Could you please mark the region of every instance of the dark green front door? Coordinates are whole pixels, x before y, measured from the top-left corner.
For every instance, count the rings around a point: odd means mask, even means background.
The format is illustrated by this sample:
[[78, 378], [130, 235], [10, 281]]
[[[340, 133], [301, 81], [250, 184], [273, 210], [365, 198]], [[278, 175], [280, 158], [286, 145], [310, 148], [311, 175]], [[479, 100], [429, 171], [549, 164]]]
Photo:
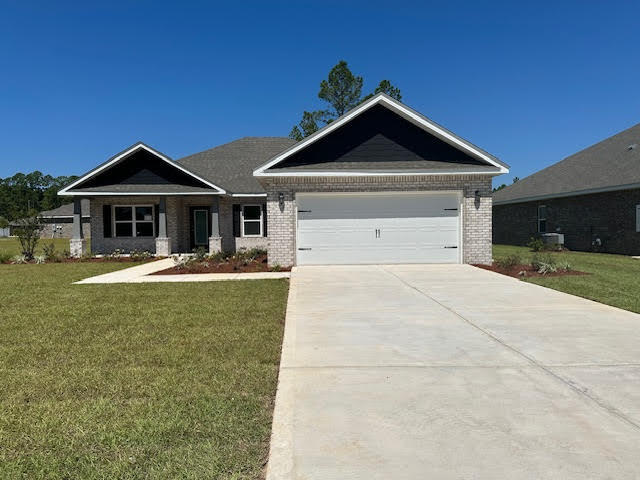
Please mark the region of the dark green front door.
[[208, 245], [208, 239], [209, 235], [208, 228], [208, 221], [209, 211], [206, 209], [193, 209], [193, 238], [195, 247]]

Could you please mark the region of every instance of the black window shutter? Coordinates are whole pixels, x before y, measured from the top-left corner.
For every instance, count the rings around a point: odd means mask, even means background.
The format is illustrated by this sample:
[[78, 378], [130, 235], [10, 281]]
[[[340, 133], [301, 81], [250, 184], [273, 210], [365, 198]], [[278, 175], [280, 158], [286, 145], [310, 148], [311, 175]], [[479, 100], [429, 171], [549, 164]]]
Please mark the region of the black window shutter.
[[155, 237], [158, 237], [159, 233], [159, 204], [155, 204], [154, 207], [154, 221]]
[[267, 213], [266, 204], [262, 204], [262, 208], [263, 226], [263, 236], [265, 237], [269, 236], [267, 234]]
[[237, 204], [235, 204], [231, 207], [233, 207], [233, 233], [234, 237], [240, 237], [241, 235], [240, 220], [240, 215], [241, 205]]
[[111, 205], [103, 205], [103, 232], [104, 238], [110, 238], [112, 235], [112, 226], [111, 209]]

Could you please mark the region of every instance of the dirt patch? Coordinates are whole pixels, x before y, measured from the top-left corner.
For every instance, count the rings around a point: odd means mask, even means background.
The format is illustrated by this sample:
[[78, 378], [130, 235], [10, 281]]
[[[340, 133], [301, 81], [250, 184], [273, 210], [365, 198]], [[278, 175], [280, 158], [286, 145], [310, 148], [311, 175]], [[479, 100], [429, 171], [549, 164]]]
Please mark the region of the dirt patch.
[[[176, 266], [160, 271], [153, 273], [152, 275], [198, 274], [213, 273], [244, 273], [265, 272], [272, 271], [269, 267], [267, 261], [267, 254], [257, 256], [254, 260], [249, 261], [242, 259], [229, 258], [228, 260], [223, 260], [218, 262], [210, 260], [197, 261], [186, 265]], [[280, 268], [276, 271], [290, 271], [290, 268]]]
[[548, 273], [544, 274], [540, 273], [530, 265], [516, 265], [510, 268], [501, 268], [496, 265], [489, 265], [475, 264], [476, 267], [495, 272], [516, 278], [531, 277], [549, 277], [572, 276], [589, 275], [589, 273], [572, 270], [566, 270]]

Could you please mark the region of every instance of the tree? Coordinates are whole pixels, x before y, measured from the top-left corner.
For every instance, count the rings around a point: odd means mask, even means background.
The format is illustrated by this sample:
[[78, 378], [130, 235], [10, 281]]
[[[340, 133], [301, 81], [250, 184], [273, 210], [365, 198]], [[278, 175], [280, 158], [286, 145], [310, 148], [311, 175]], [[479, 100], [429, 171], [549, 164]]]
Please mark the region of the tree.
[[4, 217], [0, 216], [0, 229], [7, 228], [9, 225], [9, 221]]
[[[496, 192], [503, 189], [507, 187], [507, 185], [503, 183], [500, 186], [493, 188], [492, 192]], [[519, 181], [519, 176], [518, 178], [517, 176], [513, 178], [512, 183], [513, 184], [514, 184]]]
[[26, 260], [32, 260], [40, 237], [40, 233], [43, 226], [41, 218], [32, 213], [30, 216], [17, 221], [17, 226], [14, 231], [18, 238], [21, 245], [21, 253], [25, 256]]
[[399, 89], [393, 86], [389, 80], [382, 80], [372, 93], [362, 98], [363, 77], [354, 75], [349, 68], [346, 61], [342, 60], [331, 69], [326, 80], [321, 81], [318, 97], [328, 104], [328, 108], [323, 110], [309, 111], [304, 111], [301, 121], [290, 132], [289, 137], [298, 141], [312, 134], [326, 124], [330, 123], [334, 120], [364, 101], [379, 93], [385, 93], [399, 100], [401, 99], [401, 94]]

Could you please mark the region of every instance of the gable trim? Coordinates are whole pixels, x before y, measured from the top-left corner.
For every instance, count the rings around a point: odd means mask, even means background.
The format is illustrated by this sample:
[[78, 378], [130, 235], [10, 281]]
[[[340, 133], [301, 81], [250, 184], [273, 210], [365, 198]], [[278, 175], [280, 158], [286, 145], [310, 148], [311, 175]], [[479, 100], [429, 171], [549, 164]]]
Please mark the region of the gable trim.
[[[379, 104], [386, 107], [430, 133], [453, 146], [460, 149], [485, 162], [498, 168], [497, 174], [508, 173], [508, 166], [466, 141], [458, 137], [443, 127], [438, 125], [419, 113], [385, 94], [380, 93], [349, 112], [342, 117], [324, 127], [278, 155], [268, 162], [254, 170], [253, 174], [257, 177], [266, 176], [293, 176], [289, 173], [267, 172], [265, 171], [280, 163], [290, 156], [314, 143], [320, 139], [331, 133], [372, 107]], [[326, 176], [326, 173], [315, 172], [303, 176]], [[452, 174], [452, 173], [444, 171], [432, 174]], [[357, 175], [367, 175], [360, 171]]]
[[[58, 195], [90, 195], [90, 193], [74, 192], [68, 191], [71, 189], [102, 172], [114, 165], [118, 163], [126, 157], [139, 150], [146, 150], [167, 163], [215, 190], [214, 193], [225, 194], [225, 190], [192, 172], [158, 151], [148, 146], [141, 142], [139, 142], [115, 156], [103, 164], [84, 175], [80, 178], [69, 185], [58, 191]], [[127, 193], [131, 195], [136, 193]], [[96, 193], [91, 194], [95, 195]]]

